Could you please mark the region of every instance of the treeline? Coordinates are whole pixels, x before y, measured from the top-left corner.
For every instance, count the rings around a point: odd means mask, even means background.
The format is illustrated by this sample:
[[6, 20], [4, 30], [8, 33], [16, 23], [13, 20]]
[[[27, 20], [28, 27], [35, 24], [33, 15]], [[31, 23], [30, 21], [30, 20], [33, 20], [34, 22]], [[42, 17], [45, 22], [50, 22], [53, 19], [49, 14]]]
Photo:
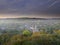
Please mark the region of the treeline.
[[16, 34], [10, 35], [12, 34], [7, 33], [0, 35], [0, 45], [60, 45], [60, 30], [58, 30], [54, 31], [54, 34], [50, 34], [43, 31], [39, 32], [35, 32], [33, 33], [28, 30], [25, 30], [21, 33], [23, 34]]

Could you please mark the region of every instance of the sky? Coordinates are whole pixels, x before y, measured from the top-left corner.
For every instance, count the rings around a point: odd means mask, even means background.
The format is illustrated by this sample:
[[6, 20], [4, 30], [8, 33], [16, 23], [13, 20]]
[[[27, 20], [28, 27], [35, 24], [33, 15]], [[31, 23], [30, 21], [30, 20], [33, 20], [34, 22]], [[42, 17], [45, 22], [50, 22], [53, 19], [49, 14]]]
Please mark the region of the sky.
[[39, 18], [44, 17], [49, 18], [49, 17], [53, 18], [51, 17], [56, 17], [60, 18], [60, 0], [0, 0], [0, 18], [4, 18], [2, 17], [6, 18], [15, 17], [41, 17]]

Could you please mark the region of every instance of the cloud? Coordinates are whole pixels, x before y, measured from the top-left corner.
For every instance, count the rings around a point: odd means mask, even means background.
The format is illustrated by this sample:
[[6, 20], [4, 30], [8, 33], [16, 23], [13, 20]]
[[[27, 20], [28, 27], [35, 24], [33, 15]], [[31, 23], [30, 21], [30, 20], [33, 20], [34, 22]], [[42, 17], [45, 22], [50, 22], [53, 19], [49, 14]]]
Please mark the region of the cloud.
[[38, 15], [42, 13], [49, 14], [60, 14], [60, 0], [0, 0], [0, 13], [13, 13], [26, 14], [38, 14]]

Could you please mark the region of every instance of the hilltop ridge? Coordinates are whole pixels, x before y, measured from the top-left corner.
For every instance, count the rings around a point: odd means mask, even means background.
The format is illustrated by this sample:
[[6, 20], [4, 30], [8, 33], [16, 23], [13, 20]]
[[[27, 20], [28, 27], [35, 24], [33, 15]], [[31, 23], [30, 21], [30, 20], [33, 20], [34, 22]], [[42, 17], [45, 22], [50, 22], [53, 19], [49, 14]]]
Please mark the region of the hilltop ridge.
[[60, 20], [60, 18], [34, 18], [22, 17], [23, 18], [17, 17], [19, 18], [0, 18], [1, 19], [5, 19], [3, 20], [8, 19], [30, 19], [41, 20]]

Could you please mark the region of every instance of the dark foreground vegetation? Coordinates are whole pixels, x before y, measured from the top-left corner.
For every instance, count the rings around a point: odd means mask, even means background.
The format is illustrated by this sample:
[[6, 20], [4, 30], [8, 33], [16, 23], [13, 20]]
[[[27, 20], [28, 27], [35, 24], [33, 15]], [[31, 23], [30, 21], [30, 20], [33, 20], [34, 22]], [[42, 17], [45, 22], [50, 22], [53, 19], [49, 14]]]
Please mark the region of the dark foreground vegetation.
[[13, 30], [7, 31], [3, 31], [1, 35], [0, 36], [0, 45], [60, 45], [60, 24], [52, 26], [48, 26], [40, 28], [38, 32], [33, 32], [29, 30], [25, 29], [21, 31], [20, 32], [16, 30], [12, 31]]

